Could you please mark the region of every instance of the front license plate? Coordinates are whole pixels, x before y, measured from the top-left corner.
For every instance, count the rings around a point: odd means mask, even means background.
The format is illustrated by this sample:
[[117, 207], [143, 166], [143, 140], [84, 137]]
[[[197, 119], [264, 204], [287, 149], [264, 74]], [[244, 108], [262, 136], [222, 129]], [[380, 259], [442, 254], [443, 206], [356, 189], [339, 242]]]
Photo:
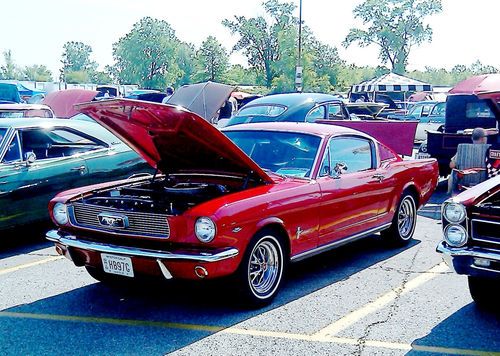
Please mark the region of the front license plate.
[[108, 254], [101, 254], [102, 263], [104, 272], [123, 276], [134, 277], [134, 273], [131, 258], [123, 256], [114, 255]]

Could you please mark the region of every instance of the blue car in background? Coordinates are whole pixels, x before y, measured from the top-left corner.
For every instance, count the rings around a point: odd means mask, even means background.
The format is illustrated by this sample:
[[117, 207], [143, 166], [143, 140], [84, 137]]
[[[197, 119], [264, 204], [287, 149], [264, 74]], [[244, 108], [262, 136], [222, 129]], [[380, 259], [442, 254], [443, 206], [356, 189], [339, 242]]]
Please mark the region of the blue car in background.
[[21, 102], [21, 98], [17, 87], [15, 84], [7, 83], [0, 83], [0, 104], [5, 103], [19, 103]]
[[349, 120], [349, 114], [342, 100], [338, 97], [330, 94], [312, 93], [291, 93], [287, 94], [279, 94], [262, 97], [254, 100], [240, 109], [237, 114], [223, 124], [219, 123], [219, 126], [229, 126], [246, 123], [257, 122], [314, 122], [318, 120]]

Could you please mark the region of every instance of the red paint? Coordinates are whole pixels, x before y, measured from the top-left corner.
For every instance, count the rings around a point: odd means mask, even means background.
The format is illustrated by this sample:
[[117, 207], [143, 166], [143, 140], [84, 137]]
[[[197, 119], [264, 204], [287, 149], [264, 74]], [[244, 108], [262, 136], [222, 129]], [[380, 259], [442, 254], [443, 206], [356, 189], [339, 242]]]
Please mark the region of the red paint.
[[[390, 157], [382, 162], [377, 158], [376, 168], [361, 172], [345, 174], [338, 178], [317, 176], [321, 160], [316, 162], [312, 179], [286, 178], [265, 174], [256, 164], [221, 133], [194, 114], [164, 105], [116, 100], [104, 103], [88, 104], [81, 106], [86, 113], [90, 114], [122, 137], [152, 162], [162, 162], [162, 168], [175, 171], [180, 165], [169, 166], [169, 161], [163, 161], [164, 154], [163, 149], [172, 149], [162, 135], [174, 138], [174, 133], [184, 132], [183, 121], [189, 121], [198, 124], [188, 126], [196, 132], [191, 138], [215, 155], [225, 150], [226, 163], [221, 170], [235, 174], [251, 168], [265, 181], [252, 187], [216, 198], [192, 207], [180, 215], [169, 217], [171, 237], [165, 241], [165, 250], [173, 252], [184, 249], [200, 251], [231, 247], [238, 248], [238, 256], [214, 263], [197, 263], [190, 261], [164, 261], [174, 278], [196, 279], [193, 268], [199, 264], [207, 269], [211, 278], [232, 274], [236, 271], [250, 241], [260, 229], [272, 227], [282, 233], [287, 242], [290, 257], [317, 247], [391, 222], [397, 205], [404, 189], [414, 189], [418, 196], [418, 205], [422, 205], [429, 199], [437, 184], [438, 172], [437, 162], [433, 159], [409, 161], [396, 156], [389, 148], [385, 148], [385, 158]], [[302, 123], [262, 123], [233, 126], [227, 130], [266, 130], [289, 131], [314, 134], [322, 136], [320, 152], [324, 151], [330, 137], [343, 135], [370, 138], [366, 134], [347, 128], [330, 125]], [[217, 225], [217, 235], [211, 243], [202, 243], [194, 236], [194, 223], [199, 216], [209, 216]], [[48, 204], [50, 211], [56, 202], [70, 203], [72, 199], [91, 194], [92, 190], [115, 186], [129, 181], [122, 181], [87, 187], [61, 193]], [[140, 273], [161, 276], [156, 260], [144, 258], [133, 258], [134, 268]], [[99, 253], [79, 250], [84, 264], [101, 268]], [[61, 230], [70, 232], [81, 238], [92, 236], [93, 240], [99, 240], [99, 236], [93, 232], [61, 225]], [[200, 164], [203, 172], [205, 167], [190, 150], [186, 150], [185, 161]], [[131, 119], [120, 113], [120, 104], [122, 113], [133, 106], [139, 114], [134, 114]], [[383, 176], [382, 182], [376, 178], [377, 173]], [[375, 140], [372, 146], [383, 145]], [[190, 145], [192, 141], [185, 141], [184, 146]], [[147, 238], [137, 237], [138, 241]]]

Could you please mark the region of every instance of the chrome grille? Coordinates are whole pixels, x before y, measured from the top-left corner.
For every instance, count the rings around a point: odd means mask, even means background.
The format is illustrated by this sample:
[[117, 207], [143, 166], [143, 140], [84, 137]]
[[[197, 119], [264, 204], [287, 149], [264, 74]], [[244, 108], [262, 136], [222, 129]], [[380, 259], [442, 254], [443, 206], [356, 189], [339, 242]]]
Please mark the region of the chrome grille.
[[[101, 231], [114, 232], [123, 235], [132, 235], [147, 236], [165, 238], [169, 238], [170, 234], [170, 227], [167, 219], [167, 215], [141, 212], [127, 211], [95, 205], [79, 203], [74, 203], [69, 208], [71, 222], [74, 225]], [[112, 213], [128, 217], [128, 226], [124, 228], [118, 228], [101, 225], [98, 218], [100, 213]]]
[[473, 240], [495, 244], [500, 246], [500, 222], [475, 219], [471, 219], [471, 236]]

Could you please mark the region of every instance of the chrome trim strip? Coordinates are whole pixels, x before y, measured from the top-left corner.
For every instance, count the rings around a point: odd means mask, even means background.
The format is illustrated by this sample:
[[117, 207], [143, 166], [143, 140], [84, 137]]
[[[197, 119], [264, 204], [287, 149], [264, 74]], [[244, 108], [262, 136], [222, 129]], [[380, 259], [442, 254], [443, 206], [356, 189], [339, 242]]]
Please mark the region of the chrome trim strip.
[[313, 256], [331, 249], [339, 247], [348, 243], [365, 237], [384, 230], [390, 227], [392, 223], [388, 223], [381, 226], [350, 236], [337, 241], [332, 242], [301, 253], [294, 256], [291, 259], [292, 262], [296, 262], [312, 256]]
[[470, 237], [473, 241], [476, 241], [500, 245], [500, 239], [496, 240], [490, 239], [492, 240], [477, 238], [474, 237], [475, 234], [474, 229], [474, 222], [484, 223], [496, 225], [500, 225], [500, 222], [496, 222], [487, 220], [479, 219], [471, 219], [471, 223], [470, 224], [471, 228]]
[[446, 254], [453, 257], [467, 257], [488, 259], [496, 262], [500, 262], [500, 251], [493, 250], [481, 248], [482, 249], [474, 248], [469, 248], [465, 247], [459, 248], [452, 248], [444, 245], [444, 241], [442, 241], [436, 246], [436, 251], [440, 253]]
[[[78, 202], [74, 202], [68, 206], [68, 210], [69, 222], [71, 226], [84, 230], [96, 232], [103, 232], [109, 234], [120, 236], [141, 237], [148, 237], [157, 239], [161, 239], [165, 240], [170, 238], [170, 225], [168, 219], [170, 216], [165, 214], [161, 214], [151, 213], [152, 214], [161, 216], [166, 218], [167, 224], [166, 222], [167, 227], [164, 234], [140, 233], [133, 231], [128, 231], [124, 229], [101, 228], [94, 226], [87, 225], [82, 223], [78, 223], [76, 219], [75, 204], [78, 204], [84, 206], [96, 207], [96, 205], [88, 204]], [[110, 208], [102, 207], [103, 210], [108, 210], [108, 212], [114, 212], [122, 214], [127, 214], [126, 211], [115, 208]], [[140, 213], [143, 214], [148, 214], [146, 213]]]
[[498, 270], [492, 269], [485, 267], [480, 267], [473, 264], [470, 267], [474, 269], [490, 272], [500, 273], [500, 271]]
[[94, 242], [77, 240], [77, 237], [73, 235], [64, 235], [55, 230], [51, 230], [46, 233], [46, 239], [53, 242], [61, 244], [67, 247], [77, 248], [99, 252], [124, 255], [136, 257], [144, 257], [165, 260], [181, 260], [207, 262], [216, 262], [237, 256], [240, 252], [235, 248], [227, 248], [215, 253], [208, 252], [192, 253], [179, 253], [164, 251], [144, 249], [119, 246]]

